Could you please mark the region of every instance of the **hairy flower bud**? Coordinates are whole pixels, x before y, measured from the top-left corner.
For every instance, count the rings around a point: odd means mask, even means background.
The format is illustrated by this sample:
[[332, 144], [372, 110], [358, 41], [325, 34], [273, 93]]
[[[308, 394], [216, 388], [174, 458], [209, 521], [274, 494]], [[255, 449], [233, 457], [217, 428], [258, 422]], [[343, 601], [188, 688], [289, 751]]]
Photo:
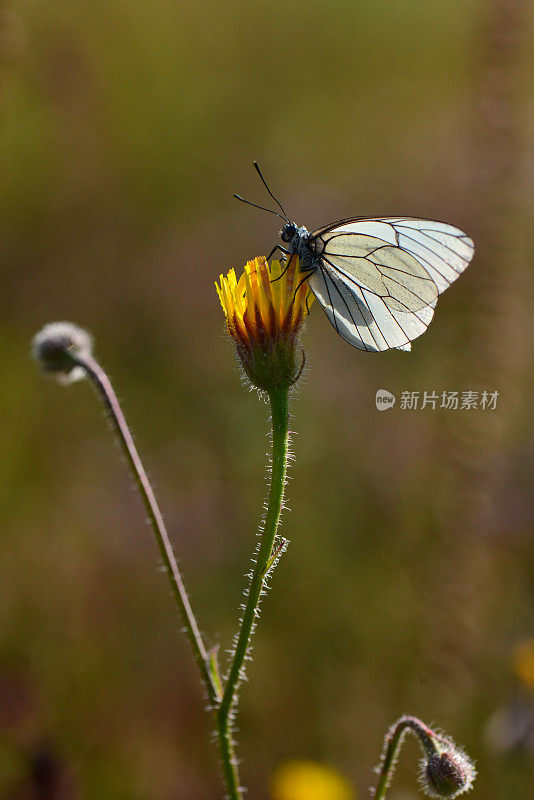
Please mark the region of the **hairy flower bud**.
[[417, 736], [423, 755], [419, 777], [421, 787], [428, 796], [445, 800], [450, 800], [470, 790], [476, 777], [475, 767], [465, 752], [454, 744], [453, 740], [439, 732], [434, 731], [418, 718], [406, 715], [400, 718], [386, 733], [381, 763], [377, 769], [380, 775], [379, 781], [373, 795], [373, 800], [382, 800], [389, 785], [395, 768], [399, 750], [406, 732], [411, 731]]
[[454, 798], [471, 788], [475, 775], [474, 767], [464, 753], [457, 748], [452, 747], [451, 749], [431, 755], [423, 767], [424, 771], [421, 775], [421, 779], [430, 795], [441, 798]]
[[92, 337], [88, 332], [74, 324], [66, 322], [56, 322], [45, 325], [35, 336], [32, 343], [32, 354], [45, 372], [52, 374], [62, 383], [69, 383], [83, 378], [86, 374], [84, 369], [76, 363], [76, 357], [90, 356], [92, 348]]

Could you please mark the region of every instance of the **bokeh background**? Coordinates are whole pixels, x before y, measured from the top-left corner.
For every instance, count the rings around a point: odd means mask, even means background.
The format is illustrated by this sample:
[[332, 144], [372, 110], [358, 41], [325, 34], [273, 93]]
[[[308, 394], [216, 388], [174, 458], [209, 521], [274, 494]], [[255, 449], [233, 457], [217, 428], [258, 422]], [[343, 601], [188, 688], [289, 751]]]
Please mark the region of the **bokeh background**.
[[[94, 332], [99, 357], [112, 376], [157, 492], [208, 642], [229, 648], [265, 493], [267, 407], [242, 386], [213, 285], [220, 272], [270, 250], [277, 240], [277, 220], [231, 199], [236, 190], [261, 204], [267, 198], [250, 164], [255, 157], [296, 222], [313, 228], [345, 215], [413, 215], [448, 220], [470, 232], [479, 247], [472, 267], [439, 302], [436, 319], [410, 353], [361, 354], [342, 342], [315, 305], [304, 333], [309, 368], [292, 403], [295, 454], [283, 532], [292, 541], [271, 583], [241, 699], [239, 750], [251, 800], [271, 799], [273, 774], [290, 758], [326, 764], [347, 778], [355, 797], [366, 798], [385, 730], [402, 713], [413, 713], [453, 734], [476, 760], [480, 774], [472, 796], [492, 800], [527, 796], [531, 788], [534, 729], [532, 486], [534, 460], [530, 356], [533, 150], [533, 7], [525, 0], [266, 2], [4, 0], [0, 6], [1, 455], [0, 666], [0, 798], [69, 800], [219, 800], [222, 795], [211, 723], [139, 502], [90, 387], [82, 383], [63, 389], [42, 377], [29, 357], [29, 339], [42, 324], [59, 319], [73, 320]], [[392, 410], [379, 414], [373, 400], [379, 387], [392, 391], [499, 391], [496, 411]], [[390, 800], [412, 800], [417, 796], [415, 743], [407, 741]]]

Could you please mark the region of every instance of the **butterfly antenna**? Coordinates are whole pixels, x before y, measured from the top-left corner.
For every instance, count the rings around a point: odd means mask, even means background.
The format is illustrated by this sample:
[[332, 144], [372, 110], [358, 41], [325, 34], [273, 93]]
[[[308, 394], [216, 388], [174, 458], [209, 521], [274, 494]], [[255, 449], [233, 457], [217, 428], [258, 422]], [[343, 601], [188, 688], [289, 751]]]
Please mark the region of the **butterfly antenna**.
[[250, 201], [237, 194], [234, 194], [234, 198], [238, 199], [240, 201], [259, 209], [273, 214], [277, 216], [287, 222], [287, 217], [283, 217], [282, 215], [275, 211], [271, 209], [261, 206]]
[[255, 160], [253, 164], [260, 178], [268, 193], [271, 197], [276, 203], [282, 212], [286, 221], [291, 222], [284, 208], [278, 199], [274, 195], [270, 189], [266, 181], [263, 176], [258, 164]]

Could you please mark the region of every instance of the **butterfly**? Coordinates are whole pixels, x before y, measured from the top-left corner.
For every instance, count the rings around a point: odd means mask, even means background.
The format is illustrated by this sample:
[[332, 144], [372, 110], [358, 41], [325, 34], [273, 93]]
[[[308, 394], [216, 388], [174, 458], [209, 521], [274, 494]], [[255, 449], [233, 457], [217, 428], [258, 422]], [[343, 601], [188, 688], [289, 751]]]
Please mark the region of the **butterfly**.
[[354, 217], [337, 221], [311, 232], [291, 221], [282, 205], [270, 190], [256, 161], [254, 165], [267, 191], [282, 213], [257, 205], [235, 194], [240, 201], [274, 214], [285, 221], [280, 233], [283, 245], [274, 246], [269, 258], [279, 249], [287, 256], [298, 256], [301, 272], [335, 330], [351, 345], [361, 350], [378, 352], [393, 348], [411, 350], [410, 342], [424, 333], [432, 319], [438, 297], [466, 268], [474, 255], [474, 244], [471, 238], [458, 228], [448, 223], [408, 217]]

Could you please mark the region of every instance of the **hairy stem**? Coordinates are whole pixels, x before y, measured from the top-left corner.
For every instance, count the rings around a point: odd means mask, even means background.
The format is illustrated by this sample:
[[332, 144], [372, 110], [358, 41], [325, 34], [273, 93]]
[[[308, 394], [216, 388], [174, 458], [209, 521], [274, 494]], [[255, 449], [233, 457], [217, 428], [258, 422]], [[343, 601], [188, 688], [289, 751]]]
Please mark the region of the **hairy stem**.
[[203, 682], [211, 704], [216, 705], [221, 698], [209, 666], [210, 662], [182, 579], [164, 521], [127, 424], [112, 386], [106, 374], [95, 359], [88, 355], [72, 355], [73, 361], [86, 370], [88, 376], [95, 386], [105, 406], [147, 511], [163, 564], [170, 583], [173, 597], [183, 619], [186, 635], [189, 641]]
[[384, 799], [395, 769], [400, 748], [405, 734], [408, 729], [412, 729], [419, 738], [423, 747], [432, 752], [431, 737], [432, 732], [422, 721], [415, 717], [405, 716], [400, 718], [388, 732], [385, 741], [385, 748], [380, 766], [380, 776], [376, 787], [371, 797], [371, 800], [382, 800]]
[[239, 777], [231, 731], [233, 715], [237, 705], [237, 693], [240, 681], [244, 674], [244, 664], [257, 617], [260, 600], [267, 576], [272, 565], [271, 559], [282, 507], [287, 467], [288, 445], [288, 389], [273, 390], [269, 395], [272, 419], [272, 471], [268, 504], [263, 533], [253, 572], [233, 658], [228, 675], [222, 699], [217, 712], [217, 726], [225, 779], [230, 800], [242, 800], [244, 790], [239, 784]]

